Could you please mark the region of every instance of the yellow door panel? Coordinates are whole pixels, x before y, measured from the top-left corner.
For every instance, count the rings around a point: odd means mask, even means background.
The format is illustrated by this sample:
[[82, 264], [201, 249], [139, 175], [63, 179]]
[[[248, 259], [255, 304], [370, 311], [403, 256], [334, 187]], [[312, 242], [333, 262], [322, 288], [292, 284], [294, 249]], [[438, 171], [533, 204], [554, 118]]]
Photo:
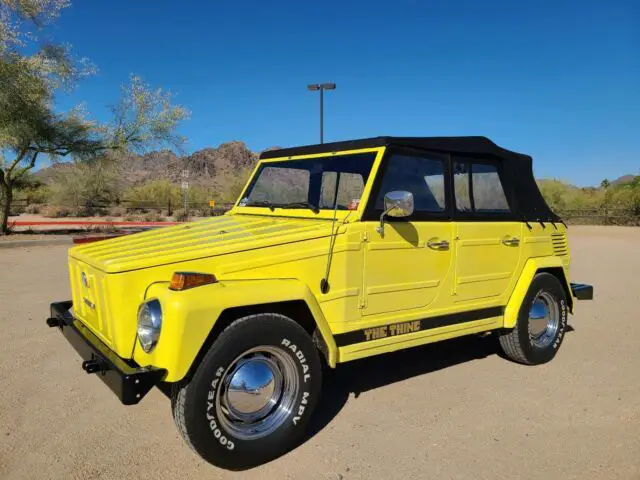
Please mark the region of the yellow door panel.
[[518, 271], [520, 261], [522, 228], [522, 222], [456, 222], [455, 227], [456, 235], [455, 239], [456, 257], [454, 295], [454, 302], [465, 302], [483, 300], [495, 302], [496, 298], [505, 295], [512, 279]]
[[452, 239], [450, 222], [390, 222], [385, 224], [384, 237], [376, 231], [377, 222], [367, 222], [368, 241], [365, 251], [364, 300], [363, 316], [376, 315], [414, 309], [426, 308], [436, 299], [449, 272], [451, 261], [451, 251], [447, 248], [429, 246], [430, 242], [444, 241], [450, 243]]

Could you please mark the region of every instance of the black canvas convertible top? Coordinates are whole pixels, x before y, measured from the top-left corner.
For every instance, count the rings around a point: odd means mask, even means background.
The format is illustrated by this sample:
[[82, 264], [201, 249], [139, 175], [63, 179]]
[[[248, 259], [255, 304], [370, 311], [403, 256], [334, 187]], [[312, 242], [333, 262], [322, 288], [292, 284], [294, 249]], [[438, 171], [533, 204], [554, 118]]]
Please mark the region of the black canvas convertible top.
[[350, 140], [338, 142], [310, 145], [266, 151], [261, 154], [260, 158], [265, 159], [309, 154], [326, 153], [356, 149], [370, 148], [393, 145], [410, 147], [435, 151], [483, 154], [488, 154], [504, 158], [530, 160], [532, 157], [501, 148], [489, 139], [482, 136], [442, 137], [403, 137], [381, 136], [371, 138]]
[[494, 160], [501, 163], [504, 176], [503, 183], [508, 183], [504, 188], [512, 190], [516, 217], [526, 221], [545, 221], [560, 222], [560, 218], [550, 210], [539, 190], [533, 175], [532, 160], [530, 156], [502, 148], [486, 137], [480, 136], [446, 137], [403, 137], [382, 136], [377, 137], [264, 151], [260, 156], [261, 160], [302, 155], [326, 153], [376, 147], [393, 146], [445, 153], [454, 156], [462, 156]]

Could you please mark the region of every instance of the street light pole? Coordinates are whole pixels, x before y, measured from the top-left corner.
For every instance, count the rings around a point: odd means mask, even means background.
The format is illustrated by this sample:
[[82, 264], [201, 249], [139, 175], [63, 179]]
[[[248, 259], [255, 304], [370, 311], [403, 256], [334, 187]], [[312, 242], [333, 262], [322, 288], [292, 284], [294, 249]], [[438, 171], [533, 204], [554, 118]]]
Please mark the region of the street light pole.
[[320, 143], [323, 144], [324, 131], [324, 106], [323, 108], [324, 102], [324, 88], [320, 88]]
[[324, 83], [322, 84], [311, 84], [306, 87], [311, 91], [320, 91], [320, 144], [324, 143], [324, 90], [336, 90], [336, 83]]

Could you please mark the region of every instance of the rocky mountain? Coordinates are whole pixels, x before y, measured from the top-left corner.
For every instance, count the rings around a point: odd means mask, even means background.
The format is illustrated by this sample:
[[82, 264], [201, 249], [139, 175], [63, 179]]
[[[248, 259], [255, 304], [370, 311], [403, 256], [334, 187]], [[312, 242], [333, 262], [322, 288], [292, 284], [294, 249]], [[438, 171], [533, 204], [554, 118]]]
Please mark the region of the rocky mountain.
[[628, 174], [620, 177], [615, 180], [612, 180], [610, 183], [615, 186], [616, 185], [620, 185], [629, 183], [633, 181], [634, 180], [636, 176], [632, 174]]
[[[243, 142], [235, 141], [221, 144], [216, 148], [206, 148], [185, 156], [177, 156], [173, 151], [167, 150], [154, 151], [143, 155], [129, 154], [121, 159], [120, 166], [123, 181], [128, 185], [135, 185], [154, 180], [168, 180], [174, 183], [180, 183], [182, 179], [182, 170], [188, 170], [190, 183], [210, 186], [224, 181], [235, 174], [245, 171], [254, 166], [260, 154], [251, 151]], [[57, 173], [69, 168], [69, 163], [61, 163], [40, 170], [34, 174], [37, 179], [45, 183], [52, 181]]]

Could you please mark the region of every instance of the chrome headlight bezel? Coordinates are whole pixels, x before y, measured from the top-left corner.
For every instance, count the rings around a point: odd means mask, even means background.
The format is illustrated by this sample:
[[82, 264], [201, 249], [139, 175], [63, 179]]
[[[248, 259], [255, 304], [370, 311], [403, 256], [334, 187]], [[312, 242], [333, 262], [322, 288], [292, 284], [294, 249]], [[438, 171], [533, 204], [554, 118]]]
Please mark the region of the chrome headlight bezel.
[[146, 353], [150, 353], [158, 343], [161, 331], [162, 323], [162, 310], [161, 305], [158, 299], [151, 299], [141, 304], [138, 309], [137, 320], [137, 338], [141, 347]]

